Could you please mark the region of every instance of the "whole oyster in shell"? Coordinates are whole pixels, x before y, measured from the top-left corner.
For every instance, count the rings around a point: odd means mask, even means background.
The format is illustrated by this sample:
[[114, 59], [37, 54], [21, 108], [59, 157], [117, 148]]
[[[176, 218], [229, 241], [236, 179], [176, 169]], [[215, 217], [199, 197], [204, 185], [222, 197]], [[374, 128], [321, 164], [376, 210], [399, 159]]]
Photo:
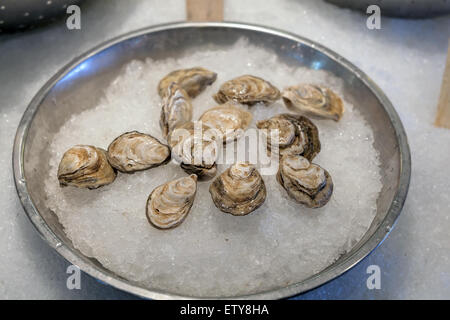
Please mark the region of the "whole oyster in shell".
[[105, 150], [93, 146], [85, 145], [78, 145], [71, 148], [65, 152], [60, 162], [57, 175], [61, 186], [73, 186], [83, 188], [95, 189], [113, 182], [116, 177], [116, 171], [108, 162], [106, 152]]
[[165, 96], [167, 89], [172, 82], [174, 82], [184, 89], [191, 98], [195, 97], [203, 91], [207, 86], [212, 84], [217, 78], [217, 74], [204, 68], [198, 67], [193, 68], [176, 70], [170, 73], [163, 78], [159, 83], [158, 87], [158, 91], [159, 95], [163, 98]]
[[261, 78], [249, 75], [244, 75], [228, 81], [222, 84], [218, 92], [212, 97], [219, 103], [225, 103], [228, 101], [234, 101], [243, 104], [252, 105], [261, 102], [267, 104], [274, 102], [280, 98], [280, 91], [269, 82]]
[[282, 93], [282, 99], [287, 107], [292, 110], [308, 116], [327, 119], [331, 119], [335, 121], [339, 121], [344, 113], [344, 106], [341, 98], [331, 90], [325, 87], [311, 84], [300, 84], [300, 85], [288, 87]]
[[193, 111], [191, 102], [189, 97], [185, 90], [182, 89], [179, 85], [175, 83], [171, 83], [167, 88], [167, 92], [163, 99], [161, 112], [160, 117], [160, 125], [164, 138], [167, 138], [171, 131], [177, 127], [187, 122], [191, 121]]
[[217, 136], [217, 131], [202, 123], [203, 122], [189, 122], [173, 130], [168, 139], [168, 143], [172, 150], [172, 157], [179, 162], [182, 169], [190, 174], [196, 174], [200, 180], [205, 180], [214, 176], [215, 176], [217, 168], [216, 162], [218, 149], [217, 141], [221, 138]]
[[307, 159], [299, 155], [295, 155], [287, 154], [282, 157], [279, 165], [279, 169], [277, 175], [277, 180], [281, 185], [294, 200], [310, 208], [318, 208], [323, 206], [330, 200], [333, 190], [333, 184], [331, 176], [326, 170], [315, 164], [310, 163]]
[[170, 160], [171, 153], [169, 147], [163, 144], [157, 139], [150, 135], [144, 134], [136, 131], [132, 131], [123, 134], [116, 138], [109, 146], [107, 152], [108, 161], [113, 167], [122, 172], [129, 173], [137, 171], [149, 169], [166, 163]]
[[198, 120], [217, 130], [222, 137], [224, 143], [233, 141], [240, 137], [248, 127], [252, 119], [252, 114], [245, 110], [231, 103], [227, 103], [207, 110]]
[[266, 198], [266, 191], [265, 184], [260, 174], [254, 166], [245, 162], [238, 162], [230, 167], [214, 180], [209, 189], [213, 201], [217, 208], [224, 212], [239, 216], [246, 215], [255, 210], [263, 204]]
[[192, 206], [197, 189], [197, 176], [193, 174], [192, 175], [171, 181], [155, 188], [148, 197], [146, 208], [146, 215], [149, 222], [154, 226], [160, 229], [169, 229], [177, 226], [184, 221]]
[[[321, 146], [317, 127], [307, 118], [301, 115], [283, 114], [279, 114], [269, 119], [256, 122], [259, 129], [268, 129], [267, 142], [268, 151], [271, 153], [275, 146], [279, 149], [277, 153], [281, 156], [287, 154], [299, 154], [311, 161], [321, 150]], [[273, 139], [271, 135], [271, 130], [278, 130], [278, 139]]]

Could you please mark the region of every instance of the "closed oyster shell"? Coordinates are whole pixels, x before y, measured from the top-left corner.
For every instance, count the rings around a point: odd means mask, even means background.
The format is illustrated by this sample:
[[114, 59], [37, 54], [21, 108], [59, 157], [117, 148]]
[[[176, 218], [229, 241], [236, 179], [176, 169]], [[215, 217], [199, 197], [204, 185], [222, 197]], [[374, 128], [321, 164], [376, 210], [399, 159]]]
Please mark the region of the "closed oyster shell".
[[179, 85], [175, 83], [171, 83], [167, 88], [167, 92], [163, 99], [161, 112], [160, 117], [160, 125], [164, 138], [167, 138], [171, 131], [177, 127], [187, 122], [191, 121], [193, 112], [192, 105], [190, 99], [188, 95]]
[[[281, 157], [286, 154], [299, 154], [311, 161], [321, 150], [321, 146], [317, 127], [307, 118], [300, 115], [284, 114], [280, 114], [268, 119], [257, 122], [257, 127], [260, 129], [264, 129], [268, 130], [267, 145], [269, 153], [274, 149], [274, 145], [278, 147], [278, 153]], [[278, 138], [276, 141], [272, 141], [270, 134], [272, 130], [278, 130]]]
[[224, 143], [235, 140], [241, 136], [248, 127], [252, 119], [252, 114], [245, 110], [231, 103], [227, 103], [207, 110], [198, 120], [201, 121], [205, 124], [217, 130], [222, 137]]
[[165, 96], [167, 89], [172, 82], [177, 83], [180, 87], [184, 89], [191, 98], [195, 97], [203, 91], [207, 86], [212, 84], [217, 78], [217, 74], [204, 68], [198, 67], [193, 68], [176, 70], [170, 73], [163, 78], [160, 82], [158, 86], [158, 91], [159, 95], [163, 98]]
[[190, 174], [196, 174], [200, 180], [205, 180], [212, 177], [216, 174], [217, 168], [216, 162], [217, 156], [217, 142], [219, 138], [217, 135], [217, 131], [204, 124], [201, 122], [188, 122], [172, 131], [172, 132], [168, 138], [168, 143], [172, 150], [172, 157], [179, 162], [182, 169]]
[[321, 86], [309, 84], [300, 84], [300, 85], [289, 87], [284, 90], [282, 94], [283, 101], [288, 108], [292, 110], [308, 116], [327, 119], [331, 119], [335, 121], [339, 121], [344, 113], [344, 108], [342, 100], [338, 95], [328, 88]]
[[266, 190], [264, 182], [260, 174], [254, 166], [245, 162], [238, 162], [226, 170], [218, 177], [214, 180], [209, 189], [212, 199], [217, 208], [224, 212], [239, 216], [246, 215], [255, 210], [263, 204], [266, 198]]
[[333, 184], [331, 176], [326, 170], [315, 164], [310, 163], [307, 159], [299, 155], [293, 155], [287, 154], [282, 157], [279, 165], [279, 169], [277, 175], [277, 180], [281, 185], [294, 200], [310, 208], [318, 208], [323, 206], [330, 200], [333, 190]]
[[261, 78], [249, 75], [244, 75], [228, 81], [223, 84], [222, 85], [219, 90], [213, 97], [218, 103], [225, 103], [228, 101], [234, 101], [243, 104], [252, 105], [261, 102], [267, 104], [274, 102], [280, 98], [280, 91], [269, 82]]
[[192, 206], [197, 189], [197, 175], [191, 175], [189, 176], [174, 180], [155, 188], [148, 197], [146, 208], [146, 215], [149, 222], [154, 226], [160, 229], [169, 229], [177, 226], [184, 221]]
[[60, 162], [57, 175], [61, 186], [73, 186], [83, 188], [95, 189], [113, 182], [116, 177], [116, 172], [108, 162], [106, 152], [105, 150], [93, 146], [85, 145], [78, 145], [71, 148], [65, 152]]
[[170, 155], [171, 153], [169, 147], [163, 144], [157, 139], [150, 135], [145, 134], [135, 131], [122, 134], [118, 137], [109, 145], [107, 153], [109, 164], [121, 172], [129, 173], [137, 171], [149, 169], [166, 163], [170, 160]]

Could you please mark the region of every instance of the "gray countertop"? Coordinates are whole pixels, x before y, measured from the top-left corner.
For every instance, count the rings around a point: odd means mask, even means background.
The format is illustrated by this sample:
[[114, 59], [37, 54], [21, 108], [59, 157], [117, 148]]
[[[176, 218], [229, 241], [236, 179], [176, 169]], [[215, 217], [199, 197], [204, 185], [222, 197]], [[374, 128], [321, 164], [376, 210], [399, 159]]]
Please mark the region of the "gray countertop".
[[[432, 124], [435, 116], [450, 33], [450, 16], [424, 20], [403, 20], [384, 17], [382, 12], [381, 30], [369, 30], [366, 26], [367, 16], [318, 1], [307, 0], [261, 1], [225, 0], [225, 20], [262, 24], [292, 32], [319, 42], [342, 55], [366, 72], [385, 92], [396, 108], [406, 129], [411, 147], [413, 168], [410, 192], [402, 213], [394, 230], [381, 246], [354, 268], [339, 278], [321, 287], [302, 295], [297, 299], [361, 299], [450, 298], [450, 130], [434, 128]], [[83, 273], [80, 290], [69, 290], [66, 286], [68, 262], [63, 259], [40, 238], [23, 212], [14, 187], [11, 164], [12, 145], [16, 129], [22, 114], [33, 96], [53, 74], [72, 59], [103, 41], [141, 27], [185, 19], [185, 0], [167, 0], [163, 2], [139, 0], [111, 0], [107, 1], [87, 1], [81, 8], [82, 30], [67, 30], [64, 20], [24, 33], [0, 35], [0, 184], [2, 188], [0, 195], [0, 298], [17, 299], [102, 299], [135, 298], [130, 295], [98, 282]], [[367, 268], [371, 265], [378, 265], [381, 271], [381, 289], [367, 289]]]

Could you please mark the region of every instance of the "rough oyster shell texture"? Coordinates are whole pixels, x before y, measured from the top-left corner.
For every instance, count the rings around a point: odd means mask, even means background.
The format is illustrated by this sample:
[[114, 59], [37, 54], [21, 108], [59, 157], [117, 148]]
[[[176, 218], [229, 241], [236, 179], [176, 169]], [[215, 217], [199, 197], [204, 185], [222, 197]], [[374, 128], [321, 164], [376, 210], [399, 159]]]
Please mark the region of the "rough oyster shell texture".
[[252, 114], [232, 103], [227, 103], [207, 110], [198, 120], [217, 130], [223, 138], [224, 143], [233, 141], [240, 137], [248, 127], [252, 119]]
[[254, 166], [245, 162], [238, 162], [230, 167], [214, 180], [209, 189], [213, 201], [217, 208], [224, 212], [229, 213], [233, 215], [240, 216], [246, 215], [255, 210], [263, 204], [266, 198], [266, 191], [265, 184], [260, 174]]
[[212, 84], [217, 78], [217, 74], [204, 68], [198, 67], [193, 67], [195, 68], [182, 69], [171, 72], [164, 77], [159, 83], [158, 88], [158, 92], [162, 99], [165, 95], [170, 84], [174, 82], [184, 89], [191, 98], [195, 97], [203, 91], [207, 86]]
[[200, 122], [196, 121], [197, 122], [189, 122], [173, 130], [168, 138], [168, 142], [172, 150], [172, 157], [179, 162], [182, 169], [189, 174], [196, 174], [200, 180], [205, 180], [214, 176], [215, 176], [217, 169], [216, 161], [218, 150], [217, 140], [221, 138], [217, 136], [217, 131]]
[[279, 164], [279, 169], [277, 175], [277, 180], [293, 200], [310, 208], [318, 208], [324, 206], [330, 200], [333, 190], [333, 184], [331, 176], [326, 170], [315, 164], [310, 163], [307, 159], [299, 155], [295, 155], [287, 154], [282, 157]]
[[[282, 156], [286, 154], [299, 154], [311, 161], [321, 150], [321, 146], [317, 127], [307, 118], [301, 115], [285, 114], [280, 114], [271, 118], [257, 122], [257, 127], [260, 129], [264, 129], [268, 130], [267, 145], [269, 153], [272, 152], [273, 145], [277, 145], [279, 155]], [[278, 130], [278, 138], [275, 142], [271, 137], [271, 130]]]
[[191, 102], [189, 97], [185, 90], [182, 89], [178, 84], [173, 82], [167, 88], [167, 92], [163, 99], [161, 112], [160, 117], [160, 125], [162, 132], [164, 138], [167, 138], [171, 131], [177, 127], [183, 125], [183, 124], [192, 120], [192, 116], [193, 110]]
[[105, 150], [93, 146], [85, 145], [78, 145], [71, 148], [65, 152], [60, 162], [57, 175], [61, 186], [73, 186], [83, 188], [95, 189], [113, 182], [116, 177], [116, 172], [108, 162], [106, 152]]
[[279, 99], [280, 97], [280, 91], [269, 82], [259, 77], [248, 75], [244, 75], [228, 81], [222, 84], [218, 92], [212, 97], [219, 103], [225, 103], [228, 101], [234, 101], [243, 104], [252, 105], [260, 102], [262, 103], [269, 104]]
[[169, 229], [177, 226], [184, 221], [192, 206], [197, 189], [197, 176], [193, 174], [192, 175], [171, 181], [155, 188], [148, 197], [146, 208], [146, 215], [149, 222], [154, 226], [160, 229]]
[[331, 119], [335, 121], [339, 121], [344, 113], [344, 107], [342, 99], [338, 95], [328, 88], [321, 86], [309, 84], [300, 84], [300, 85], [288, 87], [282, 93], [282, 98], [285, 104], [289, 109], [308, 116], [327, 119]]
[[167, 163], [170, 159], [171, 152], [168, 146], [163, 144], [157, 139], [150, 135], [145, 134], [135, 131], [122, 134], [118, 137], [109, 145], [107, 153], [108, 161], [113, 167], [122, 172], [129, 173], [148, 169]]

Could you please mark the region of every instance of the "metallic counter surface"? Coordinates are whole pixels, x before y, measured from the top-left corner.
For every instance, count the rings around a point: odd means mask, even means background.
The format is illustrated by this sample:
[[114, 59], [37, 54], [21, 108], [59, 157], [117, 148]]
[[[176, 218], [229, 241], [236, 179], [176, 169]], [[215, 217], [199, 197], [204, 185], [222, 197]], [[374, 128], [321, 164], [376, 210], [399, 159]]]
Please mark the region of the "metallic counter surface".
[[[384, 90], [395, 106], [407, 131], [412, 153], [413, 169], [410, 193], [396, 227], [385, 242], [357, 266], [336, 280], [296, 298], [303, 299], [349, 299], [450, 298], [450, 178], [450, 130], [432, 128], [450, 33], [450, 16], [425, 20], [402, 20], [382, 17], [382, 30], [369, 30], [366, 26], [366, 15], [317, 1], [265, 1], [263, 5], [258, 1], [226, 0], [225, 19], [266, 25], [292, 32], [319, 42], [342, 55], [362, 69]], [[81, 279], [81, 290], [69, 290], [66, 286], [68, 263], [42, 241], [23, 212], [14, 187], [11, 164], [12, 145], [16, 129], [22, 114], [33, 96], [50, 77], [69, 61], [97, 44], [120, 34], [149, 25], [181, 20], [185, 18], [184, 0], [169, 0], [162, 2], [143, 0], [122, 1], [118, 0], [88, 0], [81, 8], [81, 30], [67, 30], [64, 20], [23, 33], [0, 34], [0, 184], [2, 188], [0, 195], [0, 298], [21, 299], [99, 299], [136, 298], [131, 295], [107, 286], [84, 274]], [[367, 289], [367, 267], [377, 264], [381, 271], [381, 289]]]

